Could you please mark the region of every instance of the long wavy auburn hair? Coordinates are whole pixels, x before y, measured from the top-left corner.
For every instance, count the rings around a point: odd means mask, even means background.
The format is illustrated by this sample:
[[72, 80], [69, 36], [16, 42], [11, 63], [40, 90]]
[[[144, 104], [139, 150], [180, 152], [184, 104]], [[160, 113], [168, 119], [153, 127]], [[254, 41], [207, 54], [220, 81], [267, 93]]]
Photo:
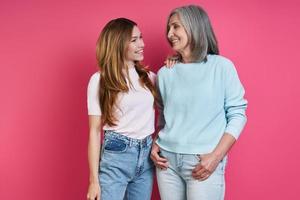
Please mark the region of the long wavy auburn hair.
[[[107, 23], [103, 29], [98, 39], [96, 47], [96, 56], [100, 70], [100, 74], [99, 101], [102, 115], [101, 116], [102, 125], [116, 126], [118, 121], [117, 117], [115, 116], [115, 112], [118, 107], [116, 102], [118, 94], [121, 92], [125, 93], [129, 91], [130, 80], [128, 73], [128, 67], [125, 62], [128, 45], [131, 40], [133, 27], [138, 25], [134, 22], [125, 18], [117, 18]], [[156, 100], [156, 95], [155, 88], [149, 77], [149, 70], [144, 67], [140, 62], [135, 62], [135, 68], [140, 78], [140, 84], [145, 88], [149, 89]], [[129, 80], [129, 84], [127, 83], [126, 78]]]

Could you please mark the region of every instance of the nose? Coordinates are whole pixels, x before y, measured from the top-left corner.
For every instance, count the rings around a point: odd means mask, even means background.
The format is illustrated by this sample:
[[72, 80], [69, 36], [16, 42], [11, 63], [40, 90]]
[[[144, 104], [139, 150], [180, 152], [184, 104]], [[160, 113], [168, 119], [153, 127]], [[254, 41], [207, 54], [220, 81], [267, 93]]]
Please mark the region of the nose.
[[139, 43], [139, 47], [142, 48], [144, 48], [145, 45], [143, 39], [141, 38]]
[[170, 27], [170, 29], [168, 31], [167, 36], [169, 40], [172, 36], [174, 36], [173, 32], [174, 32], [172, 27]]

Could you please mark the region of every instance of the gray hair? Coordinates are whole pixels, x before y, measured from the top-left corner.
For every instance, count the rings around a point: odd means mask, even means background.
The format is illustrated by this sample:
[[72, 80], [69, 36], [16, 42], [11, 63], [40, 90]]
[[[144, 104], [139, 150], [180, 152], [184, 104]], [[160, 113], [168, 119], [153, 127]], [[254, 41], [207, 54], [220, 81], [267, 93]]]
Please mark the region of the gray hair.
[[168, 26], [170, 18], [175, 14], [179, 14], [178, 15], [187, 33], [191, 47], [192, 57], [193, 61], [206, 61], [207, 54], [213, 54], [218, 55], [219, 53], [218, 44], [212, 27], [208, 16], [204, 9], [198, 6], [194, 5], [190, 5], [186, 6], [180, 7], [172, 10], [168, 18], [167, 29], [167, 35], [169, 31], [169, 26]]

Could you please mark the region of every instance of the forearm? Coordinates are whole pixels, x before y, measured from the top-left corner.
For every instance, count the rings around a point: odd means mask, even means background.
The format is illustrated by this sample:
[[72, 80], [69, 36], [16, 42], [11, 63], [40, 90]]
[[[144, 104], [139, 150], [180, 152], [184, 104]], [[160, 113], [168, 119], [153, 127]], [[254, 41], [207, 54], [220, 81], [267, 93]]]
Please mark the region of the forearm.
[[98, 132], [94, 131], [90, 131], [90, 133], [88, 145], [88, 161], [90, 173], [89, 179], [90, 183], [97, 183], [99, 182], [98, 177], [99, 159], [100, 157], [100, 131]]
[[216, 147], [212, 153], [219, 159], [217, 160], [222, 160], [226, 155], [229, 151], [235, 142], [236, 140], [232, 135], [228, 133], [224, 133], [221, 139]]

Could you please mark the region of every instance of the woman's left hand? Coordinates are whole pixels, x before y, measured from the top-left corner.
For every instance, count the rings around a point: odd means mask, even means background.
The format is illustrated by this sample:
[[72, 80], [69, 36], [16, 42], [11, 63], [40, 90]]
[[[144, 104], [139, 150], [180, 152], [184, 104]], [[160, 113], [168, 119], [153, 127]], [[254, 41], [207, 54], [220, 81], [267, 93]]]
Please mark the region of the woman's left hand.
[[192, 171], [192, 174], [193, 178], [198, 179], [196, 180], [202, 181], [206, 180], [214, 171], [218, 165], [221, 160], [221, 159], [212, 153], [207, 153], [209, 154], [204, 154], [200, 155], [200, 161]]
[[165, 64], [167, 68], [173, 68], [175, 64], [179, 62], [179, 57], [177, 56], [170, 56], [172, 57], [168, 57], [164, 62], [164, 64]]

